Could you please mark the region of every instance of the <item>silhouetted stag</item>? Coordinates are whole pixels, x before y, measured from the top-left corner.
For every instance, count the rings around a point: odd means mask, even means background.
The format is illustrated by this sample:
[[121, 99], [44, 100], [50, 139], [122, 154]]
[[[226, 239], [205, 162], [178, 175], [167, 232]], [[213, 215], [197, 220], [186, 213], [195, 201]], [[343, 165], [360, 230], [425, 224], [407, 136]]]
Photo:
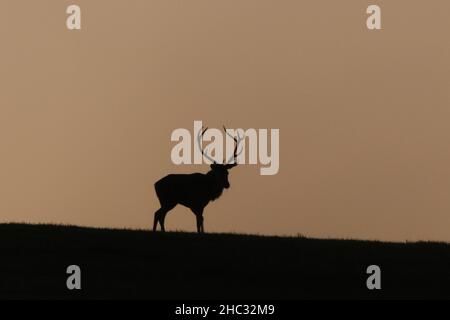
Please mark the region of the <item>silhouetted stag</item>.
[[204, 209], [209, 202], [215, 200], [220, 197], [224, 189], [228, 189], [230, 186], [228, 179], [229, 170], [237, 165], [237, 153], [239, 142], [243, 140], [238, 134], [239, 140], [228, 133], [224, 127], [225, 133], [235, 140], [235, 147], [232, 157], [223, 164], [217, 164], [216, 161], [206, 154], [202, 148], [201, 139], [208, 128], [200, 130], [197, 136], [197, 144], [203, 156], [213, 162], [210, 166], [211, 170], [205, 174], [198, 173], [188, 174], [170, 174], [155, 183], [155, 191], [162, 207], [155, 212], [154, 219], [153, 231], [156, 231], [159, 222], [162, 231], [165, 231], [164, 223], [166, 214], [178, 204], [188, 207], [196, 215], [197, 229], [199, 233], [204, 233], [203, 218], [203, 213]]

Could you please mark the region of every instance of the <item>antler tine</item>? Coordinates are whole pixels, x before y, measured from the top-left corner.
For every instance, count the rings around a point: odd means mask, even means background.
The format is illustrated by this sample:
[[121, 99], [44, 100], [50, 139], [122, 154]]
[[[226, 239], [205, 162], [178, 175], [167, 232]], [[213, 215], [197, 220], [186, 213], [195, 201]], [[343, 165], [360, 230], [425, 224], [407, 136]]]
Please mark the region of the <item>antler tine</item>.
[[208, 127], [207, 126], [204, 130], [203, 127], [199, 131], [197, 135], [197, 145], [203, 156], [209, 160], [213, 163], [215, 164], [216, 162], [212, 157], [208, 156], [206, 152], [204, 152], [203, 148], [202, 150], [202, 146], [201, 139], [204, 134], [208, 129]]
[[237, 141], [236, 137], [232, 136], [231, 134], [227, 132], [227, 128], [224, 126], [223, 126], [225, 133], [230, 137], [236, 142], [237, 142]]
[[244, 139], [242, 137], [241, 139], [239, 132], [237, 132], [238, 138], [235, 137], [228, 133], [226, 128], [227, 127], [223, 126], [225, 133], [235, 141], [235, 146], [233, 154], [233, 156], [228, 159], [225, 164], [229, 164], [233, 159], [235, 160], [233, 165], [237, 165], [237, 156], [241, 154], [243, 150], [242, 148], [238, 154], [237, 151], [239, 143]]

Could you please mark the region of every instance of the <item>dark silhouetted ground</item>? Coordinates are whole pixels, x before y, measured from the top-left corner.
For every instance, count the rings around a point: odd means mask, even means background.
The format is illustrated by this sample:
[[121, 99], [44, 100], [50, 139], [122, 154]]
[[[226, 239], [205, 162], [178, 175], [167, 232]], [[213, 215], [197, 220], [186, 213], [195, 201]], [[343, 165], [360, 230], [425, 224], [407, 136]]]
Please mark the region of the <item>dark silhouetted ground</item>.
[[[0, 298], [95, 298], [190, 299], [278, 299], [329, 298], [450, 298], [450, 245], [442, 243], [391, 243], [345, 240], [322, 240], [302, 238], [252, 236], [231, 234], [155, 233], [148, 231], [115, 230], [43, 225], [2, 224], [0, 228]], [[82, 268], [82, 291], [69, 291], [66, 287], [66, 267], [74, 263]], [[366, 287], [366, 267], [372, 264], [380, 265], [382, 272], [382, 291], [369, 291]]]

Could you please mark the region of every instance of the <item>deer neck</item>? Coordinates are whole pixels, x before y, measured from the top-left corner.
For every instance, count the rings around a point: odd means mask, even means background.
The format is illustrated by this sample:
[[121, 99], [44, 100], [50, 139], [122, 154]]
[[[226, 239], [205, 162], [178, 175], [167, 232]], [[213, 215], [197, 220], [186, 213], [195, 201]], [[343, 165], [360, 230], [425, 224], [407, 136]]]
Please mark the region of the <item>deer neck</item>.
[[224, 188], [221, 184], [220, 181], [216, 175], [213, 171], [211, 171], [207, 173], [207, 174], [210, 179], [210, 187], [209, 189], [211, 201], [213, 201], [217, 199], [222, 195]]

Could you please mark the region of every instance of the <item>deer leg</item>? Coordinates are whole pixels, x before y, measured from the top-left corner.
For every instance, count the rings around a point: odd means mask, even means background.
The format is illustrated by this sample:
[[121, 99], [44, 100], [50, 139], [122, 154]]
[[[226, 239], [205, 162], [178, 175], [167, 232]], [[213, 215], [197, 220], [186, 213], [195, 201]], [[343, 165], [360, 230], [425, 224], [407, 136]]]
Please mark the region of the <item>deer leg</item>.
[[154, 219], [153, 230], [155, 232], [157, 228], [158, 222], [160, 221], [160, 217], [162, 208], [161, 208], [157, 210], [154, 215]]
[[202, 222], [201, 221], [202, 217], [201, 216], [197, 214], [196, 216], [197, 228], [197, 232], [200, 233], [201, 233], [201, 226]]
[[164, 225], [165, 219], [167, 212], [168, 211], [163, 211], [161, 214], [159, 221], [161, 227], [161, 231], [164, 232], [165, 232], [165, 227]]
[[203, 225], [204, 219], [202, 214], [201, 219], [201, 232], [204, 233], [204, 223]]
[[154, 218], [154, 222], [153, 231], [156, 231], [157, 227], [158, 222], [159, 223], [161, 227], [161, 231], [165, 231], [164, 221], [167, 213], [176, 206], [176, 204], [163, 206], [160, 209], [155, 212]]
[[196, 216], [197, 227], [197, 231], [198, 233], [202, 233], [204, 232], [203, 223], [203, 209], [194, 209], [196, 210], [192, 210]]

